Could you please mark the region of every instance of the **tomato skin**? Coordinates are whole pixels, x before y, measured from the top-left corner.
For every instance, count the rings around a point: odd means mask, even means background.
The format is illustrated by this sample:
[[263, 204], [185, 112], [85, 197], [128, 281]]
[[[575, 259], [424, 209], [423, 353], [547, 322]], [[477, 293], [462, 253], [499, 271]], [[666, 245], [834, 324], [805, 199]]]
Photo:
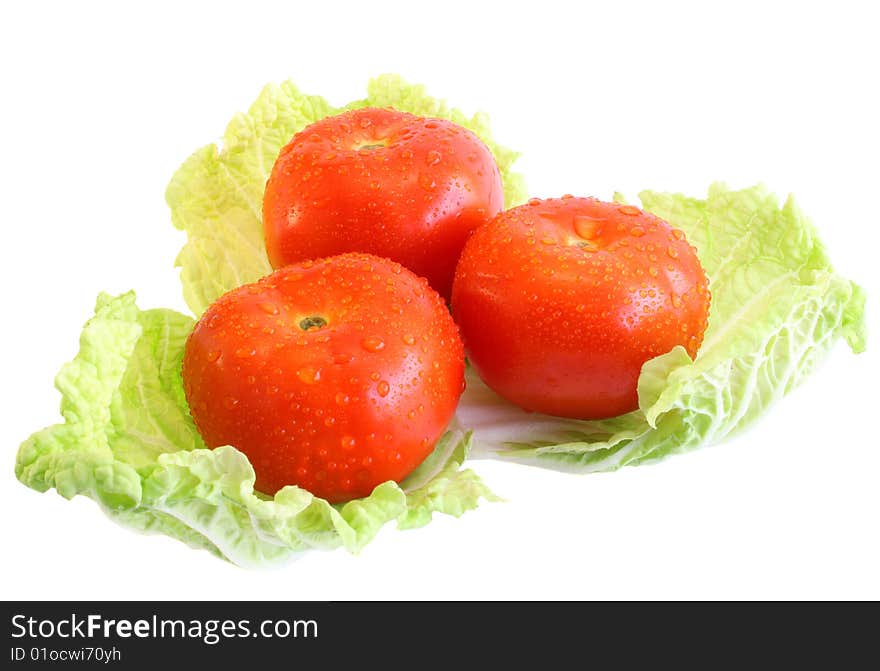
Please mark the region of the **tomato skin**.
[[534, 200], [502, 213], [471, 236], [460, 259], [453, 288], [452, 306], [470, 361], [486, 384], [501, 396], [526, 409], [553, 415], [586, 419], [608, 418], [638, 408], [637, 383], [642, 363], [681, 344], [694, 358], [706, 329], [710, 299], [708, 281], [694, 249], [679, 232], [657, 217], [631, 206], [568, 196], [558, 199]]
[[389, 109], [365, 108], [322, 119], [299, 132], [280, 152], [266, 186], [263, 204], [263, 224], [268, 255], [274, 269], [296, 261], [354, 251], [392, 258], [423, 277], [445, 298], [449, 297], [455, 266], [464, 243], [474, 229], [492, 218], [504, 206], [500, 173], [491, 152], [473, 133], [447, 120], [421, 117]]
[[388, 480], [400, 481], [425, 459], [451, 419], [464, 386], [464, 353], [457, 329], [443, 300], [421, 279], [398, 264], [365, 254], [348, 254], [291, 265], [221, 296], [200, 318], [186, 342], [182, 371], [185, 393], [197, 427], [209, 448], [231, 444], [247, 455], [256, 472], [256, 489], [270, 495], [285, 485], [296, 484], [332, 502], [369, 495], [375, 486]]

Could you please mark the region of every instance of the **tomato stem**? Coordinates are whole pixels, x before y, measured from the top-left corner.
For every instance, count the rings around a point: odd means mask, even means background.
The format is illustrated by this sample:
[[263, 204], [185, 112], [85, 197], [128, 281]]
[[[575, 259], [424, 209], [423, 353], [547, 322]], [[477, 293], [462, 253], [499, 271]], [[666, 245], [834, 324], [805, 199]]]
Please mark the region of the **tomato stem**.
[[307, 331], [313, 329], [319, 329], [324, 327], [327, 325], [327, 321], [323, 317], [317, 316], [311, 316], [303, 318], [299, 323], [299, 326], [302, 330]]

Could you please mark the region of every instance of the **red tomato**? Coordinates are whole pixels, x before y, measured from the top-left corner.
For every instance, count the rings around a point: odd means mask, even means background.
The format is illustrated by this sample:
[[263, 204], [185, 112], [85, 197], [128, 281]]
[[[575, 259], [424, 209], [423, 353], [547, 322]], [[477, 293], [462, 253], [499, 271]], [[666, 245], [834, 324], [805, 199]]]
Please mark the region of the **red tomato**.
[[471, 362], [487, 385], [505, 398], [526, 409], [561, 416], [589, 419], [615, 416], [638, 408], [637, 383], [642, 363], [681, 344], [695, 357], [706, 327], [710, 298], [707, 279], [694, 250], [680, 231], [636, 207], [567, 196], [560, 199], [536, 200], [500, 214], [489, 224], [477, 230], [466, 245], [455, 278], [451, 303]]
[[427, 279], [434, 288], [448, 299], [457, 260], [467, 238], [475, 228], [491, 219], [504, 206], [500, 172], [489, 150], [473, 133], [449, 121], [418, 116], [389, 109], [365, 108], [326, 118], [303, 129], [281, 150], [266, 186], [263, 204], [263, 222], [267, 251], [274, 269], [289, 263], [351, 251], [366, 252], [393, 259]]
[[464, 385], [464, 355], [457, 329], [443, 300], [425, 281], [394, 262], [364, 254], [349, 254], [292, 265], [221, 296], [199, 319], [186, 344], [182, 372], [185, 392], [195, 423], [209, 448], [231, 444], [247, 455], [256, 472], [256, 489], [269, 494], [292, 483], [332, 502], [368, 495], [376, 485], [388, 480], [400, 481], [431, 452], [453, 414]]

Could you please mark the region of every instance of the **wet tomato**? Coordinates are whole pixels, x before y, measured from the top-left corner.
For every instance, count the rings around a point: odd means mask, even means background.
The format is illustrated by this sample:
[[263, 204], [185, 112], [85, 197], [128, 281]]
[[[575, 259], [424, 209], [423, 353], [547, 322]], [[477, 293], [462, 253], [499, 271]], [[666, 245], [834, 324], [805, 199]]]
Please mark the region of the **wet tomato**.
[[353, 251], [368, 252], [395, 260], [429, 281], [445, 298], [449, 297], [455, 266], [465, 241], [475, 228], [492, 218], [504, 205], [499, 170], [488, 148], [470, 131], [446, 120], [422, 117], [389, 109], [365, 108], [325, 118], [303, 129], [280, 152], [266, 186], [263, 204], [263, 222], [267, 252], [274, 269], [296, 261]]
[[429, 454], [451, 418], [463, 389], [464, 355], [457, 329], [442, 298], [423, 280], [396, 263], [369, 255], [355, 253], [290, 265], [258, 281], [223, 294], [199, 319], [186, 344], [182, 371], [185, 393], [196, 425], [209, 448], [230, 444], [245, 453], [256, 471], [256, 489], [271, 495], [284, 485], [297, 485], [332, 502], [368, 495], [376, 485], [388, 480], [400, 481]]
[[471, 363], [488, 386], [522, 408], [554, 415], [588, 419], [609, 417], [637, 409], [637, 382], [643, 362], [682, 344], [693, 358], [700, 346], [707, 322], [710, 299], [707, 279], [694, 250], [682, 233], [662, 220], [635, 207], [569, 196], [558, 199], [537, 200], [501, 213], [492, 222], [477, 230], [468, 242], [459, 263], [452, 294], [453, 313], [459, 325]]

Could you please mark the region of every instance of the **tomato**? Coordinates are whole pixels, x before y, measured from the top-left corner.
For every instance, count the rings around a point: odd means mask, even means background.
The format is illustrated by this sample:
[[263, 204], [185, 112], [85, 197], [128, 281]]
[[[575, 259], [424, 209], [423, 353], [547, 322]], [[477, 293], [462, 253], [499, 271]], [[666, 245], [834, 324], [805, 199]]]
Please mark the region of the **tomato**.
[[222, 295], [199, 319], [186, 343], [182, 371], [185, 393], [198, 430], [209, 447], [233, 445], [247, 455], [256, 472], [256, 489], [270, 495], [285, 485], [297, 485], [332, 502], [368, 495], [376, 485], [389, 480], [400, 481], [426, 458], [450, 421], [464, 386], [464, 353], [457, 329], [442, 298], [424, 281], [395, 262], [364, 254], [349, 254], [295, 264]]
[[504, 206], [500, 173], [491, 152], [473, 133], [449, 121], [418, 116], [389, 109], [364, 108], [325, 118], [300, 131], [280, 152], [266, 186], [263, 204], [263, 222], [267, 253], [274, 269], [289, 263], [351, 251], [366, 252], [393, 259], [425, 278], [445, 297], [449, 297], [455, 266], [465, 241], [476, 227], [488, 221]]
[[524, 408], [553, 415], [589, 419], [615, 416], [638, 408], [637, 383], [642, 363], [681, 344], [693, 358], [700, 346], [707, 322], [710, 299], [707, 280], [693, 247], [685, 239], [684, 234], [657, 217], [631, 206], [568, 196], [558, 199], [537, 200], [504, 212], [474, 233], [464, 250], [458, 266], [452, 296], [453, 313], [459, 325], [471, 363], [487, 385], [503, 397]]

